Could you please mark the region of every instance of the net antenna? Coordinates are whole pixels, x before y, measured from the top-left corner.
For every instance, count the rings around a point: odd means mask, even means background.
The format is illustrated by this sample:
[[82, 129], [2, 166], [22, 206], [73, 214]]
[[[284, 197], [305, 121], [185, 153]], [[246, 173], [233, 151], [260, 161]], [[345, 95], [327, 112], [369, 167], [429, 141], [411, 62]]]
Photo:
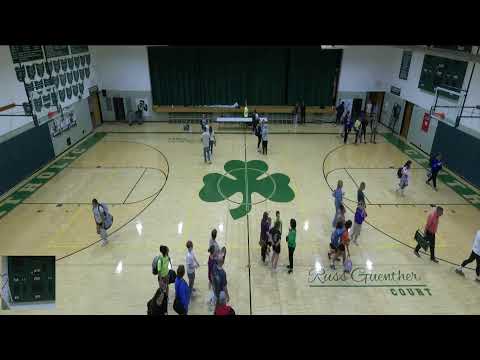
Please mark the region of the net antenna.
[[32, 106], [27, 102], [24, 103], [20, 105], [15, 103], [5, 104], [7, 105], [0, 106], [0, 117], [32, 117]]
[[13, 119], [11, 117], [31, 117], [33, 120], [35, 125], [39, 126], [54, 118], [63, 116], [62, 106], [60, 105], [59, 94], [55, 86], [48, 86], [41, 90], [37, 91], [30, 91], [30, 101], [24, 102], [22, 104], [10, 103], [0, 107], [0, 121], [1, 117]]

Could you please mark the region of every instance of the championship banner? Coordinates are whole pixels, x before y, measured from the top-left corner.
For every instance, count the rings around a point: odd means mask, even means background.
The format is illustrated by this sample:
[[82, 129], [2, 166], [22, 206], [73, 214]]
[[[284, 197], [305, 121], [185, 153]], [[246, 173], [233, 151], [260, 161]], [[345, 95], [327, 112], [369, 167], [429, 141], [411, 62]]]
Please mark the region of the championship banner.
[[428, 113], [424, 113], [424, 115], [421, 128], [423, 132], [428, 132], [429, 128], [430, 120], [430, 114]]
[[44, 123], [49, 120], [48, 117], [51, 113], [58, 112], [58, 98], [55, 87], [54, 85], [48, 87], [44, 87], [38, 90], [35, 90], [30, 93], [33, 105], [33, 113], [37, 118], [40, 125]]
[[49, 127], [50, 131], [52, 137], [57, 137], [63, 133], [68, 131], [72, 128], [77, 126], [77, 118], [72, 106], [63, 108], [63, 116], [59, 113], [50, 119]]

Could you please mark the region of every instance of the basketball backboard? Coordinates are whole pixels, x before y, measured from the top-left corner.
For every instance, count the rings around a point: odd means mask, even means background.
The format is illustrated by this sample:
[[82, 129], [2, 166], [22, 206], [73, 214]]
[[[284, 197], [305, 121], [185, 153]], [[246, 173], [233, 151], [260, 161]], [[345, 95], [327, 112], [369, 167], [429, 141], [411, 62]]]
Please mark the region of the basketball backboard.
[[453, 89], [442, 87], [436, 87], [432, 106], [430, 110], [430, 115], [431, 117], [455, 127], [464, 122], [470, 122], [474, 119], [480, 121], [480, 105], [465, 105], [465, 99], [467, 92], [462, 89]]

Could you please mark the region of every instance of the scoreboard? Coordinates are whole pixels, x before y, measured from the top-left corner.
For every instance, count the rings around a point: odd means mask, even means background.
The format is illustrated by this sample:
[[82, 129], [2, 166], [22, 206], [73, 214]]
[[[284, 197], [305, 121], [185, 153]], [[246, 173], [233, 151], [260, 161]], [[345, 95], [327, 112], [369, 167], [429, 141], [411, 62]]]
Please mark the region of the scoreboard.
[[[467, 68], [467, 62], [455, 60], [429, 55], [425, 55], [418, 87], [429, 92], [434, 92], [435, 87], [444, 87], [452, 89], [462, 89], [463, 83]], [[444, 96], [457, 101], [458, 96], [452, 95], [446, 92]]]
[[8, 256], [8, 272], [10, 292], [14, 303], [31, 302], [43, 302], [55, 300], [55, 256]]
[[472, 50], [473, 46], [471, 45], [431, 45], [435, 48], [451, 50], [457, 51], [461, 52], [472, 53]]

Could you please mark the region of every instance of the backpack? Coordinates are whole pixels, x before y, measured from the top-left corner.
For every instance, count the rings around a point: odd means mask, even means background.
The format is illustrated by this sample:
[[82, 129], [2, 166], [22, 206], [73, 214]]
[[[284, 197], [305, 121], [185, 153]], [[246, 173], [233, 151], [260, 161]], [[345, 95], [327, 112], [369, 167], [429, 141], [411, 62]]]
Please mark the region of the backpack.
[[401, 167], [397, 170], [397, 174], [398, 178], [401, 178], [402, 176], [402, 171], [403, 167]]
[[223, 280], [223, 276], [220, 276], [221, 270], [215, 267], [214, 269], [213, 280], [213, 287], [215, 295], [218, 296], [219, 293], [224, 290], [225, 285]]
[[171, 269], [170, 269], [168, 273], [169, 283], [170, 284], [175, 283], [176, 278], [177, 276], [175, 271]]
[[99, 213], [100, 211], [100, 207], [102, 208], [105, 218], [104, 217], [103, 226], [106, 231], [107, 230], [112, 226], [113, 222], [113, 217], [108, 211], [102, 204], [99, 204]]
[[147, 303], [147, 315], [152, 316], [153, 314], [152, 306], [153, 302], [153, 299], [150, 299]]
[[152, 264], [152, 274], [154, 275], [158, 275], [158, 262], [160, 255], [158, 255], [154, 257]]
[[331, 239], [331, 243], [334, 247], [338, 247], [340, 244], [340, 240], [343, 234], [343, 230], [341, 233], [336, 230], [338, 229], [336, 229], [332, 232]]
[[216, 308], [214, 312], [214, 315], [220, 316], [224, 315], [227, 316], [231, 316], [236, 315], [234, 309], [232, 307], [228, 306], [221, 310], [225, 310], [229, 311], [225, 313], [219, 311], [219, 308]]
[[349, 256], [345, 261], [344, 266], [344, 272], [349, 273], [353, 270], [352, 269], [353, 265], [351, 260]]

